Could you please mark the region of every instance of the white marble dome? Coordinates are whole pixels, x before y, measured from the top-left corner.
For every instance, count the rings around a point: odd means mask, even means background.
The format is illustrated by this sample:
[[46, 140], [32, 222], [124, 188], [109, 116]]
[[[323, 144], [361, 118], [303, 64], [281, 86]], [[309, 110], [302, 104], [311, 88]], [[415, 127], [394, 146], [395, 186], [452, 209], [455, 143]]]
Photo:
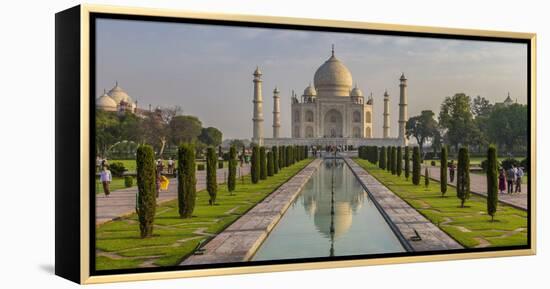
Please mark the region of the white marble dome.
[[314, 85], [320, 97], [327, 96], [349, 96], [349, 92], [351, 89], [353, 81], [352, 76], [348, 68], [334, 56], [334, 50], [331, 57], [316, 70], [314, 77]]
[[314, 87], [310, 84], [309, 86], [305, 88], [304, 92], [304, 96], [316, 96], [317, 94], [317, 93]]
[[133, 101], [131, 97], [118, 85], [118, 81], [115, 86], [108, 92], [108, 94], [117, 104], [123, 101], [127, 103], [133, 103]]
[[364, 96], [361, 90], [356, 86], [351, 90], [350, 95], [350, 96], [355, 97], [362, 97]]
[[104, 94], [97, 99], [96, 103], [96, 107], [99, 109], [106, 111], [116, 111], [117, 109], [117, 104], [114, 99], [104, 92]]

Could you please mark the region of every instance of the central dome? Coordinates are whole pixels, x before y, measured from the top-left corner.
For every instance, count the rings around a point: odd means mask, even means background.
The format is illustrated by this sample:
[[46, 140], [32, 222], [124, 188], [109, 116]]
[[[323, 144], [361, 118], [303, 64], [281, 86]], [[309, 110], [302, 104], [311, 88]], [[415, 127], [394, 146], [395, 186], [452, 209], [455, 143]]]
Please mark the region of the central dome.
[[334, 56], [334, 49], [330, 58], [316, 70], [314, 77], [314, 85], [317, 90], [319, 96], [349, 96], [353, 81], [352, 76], [348, 68]]

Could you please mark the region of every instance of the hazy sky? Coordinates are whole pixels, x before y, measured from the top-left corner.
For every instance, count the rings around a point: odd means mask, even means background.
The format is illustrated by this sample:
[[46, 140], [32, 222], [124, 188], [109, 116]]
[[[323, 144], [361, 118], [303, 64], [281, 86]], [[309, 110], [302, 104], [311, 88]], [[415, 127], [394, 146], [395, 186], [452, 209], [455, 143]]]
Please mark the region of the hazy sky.
[[527, 103], [527, 46], [523, 44], [355, 34], [256, 28], [247, 28], [171, 23], [100, 19], [97, 23], [97, 96], [114, 86], [115, 80], [144, 109], [150, 104], [163, 107], [177, 105], [183, 107], [183, 113], [198, 116], [205, 126], [219, 127], [225, 138], [250, 138], [252, 134], [253, 72], [257, 64], [263, 72], [264, 122], [264, 137], [272, 137], [272, 91], [276, 85], [281, 91], [281, 136], [290, 137], [290, 93], [293, 88], [300, 95], [313, 78], [316, 69], [330, 57], [331, 44], [335, 45], [336, 57], [346, 65], [352, 74], [353, 80], [366, 95], [373, 93], [374, 100], [373, 127], [374, 137], [382, 137], [383, 92], [386, 88], [390, 95], [391, 134], [396, 137], [399, 95], [398, 78], [403, 71], [408, 79], [409, 99], [409, 117], [419, 114], [421, 110], [432, 109], [437, 115], [443, 98], [461, 91], [471, 96], [481, 95], [493, 102], [502, 102], [508, 93], [520, 103]]

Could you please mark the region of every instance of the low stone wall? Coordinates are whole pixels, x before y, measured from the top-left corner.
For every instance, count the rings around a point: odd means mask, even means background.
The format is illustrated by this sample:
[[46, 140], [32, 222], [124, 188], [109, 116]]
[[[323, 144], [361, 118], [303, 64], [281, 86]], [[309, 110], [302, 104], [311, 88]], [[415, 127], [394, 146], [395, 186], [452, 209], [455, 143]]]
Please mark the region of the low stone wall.
[[[408, 251], [418, 252], [463, 249], [461, 245], [418, 212], [361, 167], [350, 158], [343, 158], [357, 177], [383, 215], [398, 237]], [[422, 239], [414, 242], [413, 240], [416, 235], [415, 230]]]
[[192, 255], [183, 261], [181, 265], [224, 263], [247, 261], [251, 259], [254, 254], [259, 247], [284, 214], [293, 201], [301, 191], [303, 187], [318, 168], [323, 161], [320, 159], [316, 159], [303, 169], [236, 221], [203, 246], [204, 252], [202, 255]]

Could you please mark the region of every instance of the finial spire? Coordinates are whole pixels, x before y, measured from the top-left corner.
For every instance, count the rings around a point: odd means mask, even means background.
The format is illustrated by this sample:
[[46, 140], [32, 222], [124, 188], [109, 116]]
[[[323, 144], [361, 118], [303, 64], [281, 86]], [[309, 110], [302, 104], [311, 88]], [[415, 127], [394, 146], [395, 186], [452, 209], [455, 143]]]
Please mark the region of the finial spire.
[[116, 80], [115, 85], [117, 88], [118, 86], [118, 80]]
[[331, 51], [333, 57], [334, 55], [334, 44], [332, 44], [332, 50]]

